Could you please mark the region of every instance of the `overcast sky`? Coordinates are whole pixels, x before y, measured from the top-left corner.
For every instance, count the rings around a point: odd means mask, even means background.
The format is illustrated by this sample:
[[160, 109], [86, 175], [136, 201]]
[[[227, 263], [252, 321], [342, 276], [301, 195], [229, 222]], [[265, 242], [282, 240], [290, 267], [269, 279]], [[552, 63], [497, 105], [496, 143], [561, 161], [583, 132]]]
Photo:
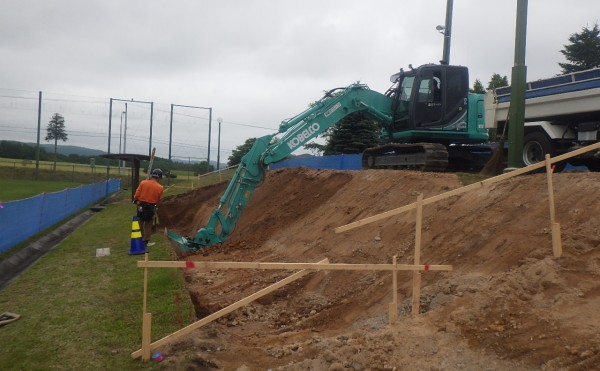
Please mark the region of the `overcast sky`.
[[[55, 111], [65, 116], [68, 144], [108, 150], [108, 98], [154, 102], [153, 141], [159, 157], [168, 157], [170, 104], [212, 108], [212, 127], [211, 160], [216, 159], [217, 117], [223, 118], [221, 137], [221, 162], [225, 162], [232, 150], [249, 138], [274, 133], [282, 120], [296, 115], [322, 96], [323, 91], [360, 81], [382, 94], [390, 85], [388, 76], [411, 64], [437, 63], [442, 57], [443, 37], [435, 28], [445, 22], [446, 0], [301, 0], [120, 0], [3, 0], [0, 24], [0, 138], [36, 142], [38, 90], [43, 92], [42, 131]], [[510, 76], [514, 58], [515, 21], [517, 0], [455, 0], [454, 5], [450, 63], [469, 66], [471, 87], [476, 77], [486, 85], [493, 73]], [[600, 18], [600, 0], [529, 0], [527, 54], [528, 80], [550, 77], [561, 72], [557, 62], [564, 62], [561, 50], [571, 35], [595, 24]], [[176, 107], [174, 113], [172, 157], [206, 157], [208, 144], [208, 110]], [[149, 105], [128, 103], [128, 135], [123, 134], [121, 122], [124, 103], [117, 101], [113, 103], [111, 154], [119, 151], [119, 138], [126, 139], [127, 152], [148, 153]]]

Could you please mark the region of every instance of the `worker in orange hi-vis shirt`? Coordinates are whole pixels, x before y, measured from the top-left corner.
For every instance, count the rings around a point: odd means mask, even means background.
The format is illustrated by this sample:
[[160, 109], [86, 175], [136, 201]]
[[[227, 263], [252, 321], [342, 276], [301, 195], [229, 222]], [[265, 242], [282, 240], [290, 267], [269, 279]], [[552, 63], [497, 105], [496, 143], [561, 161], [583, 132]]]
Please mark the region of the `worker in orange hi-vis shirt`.
[[137, 205], [137, 215], [140, 221], [142, 234], [142, 238], [146, 246], [152, 246], [156, 243], [149, 241], [153, 231], [153, 221], [156, 210], [156, 207], [163, 193], [164, 189], [160, 182], [164, 173], [159, 169], [154, 169], [151, 173], [150, 179], [144, 180], [140, 183], [134, 195], [134, 201]]

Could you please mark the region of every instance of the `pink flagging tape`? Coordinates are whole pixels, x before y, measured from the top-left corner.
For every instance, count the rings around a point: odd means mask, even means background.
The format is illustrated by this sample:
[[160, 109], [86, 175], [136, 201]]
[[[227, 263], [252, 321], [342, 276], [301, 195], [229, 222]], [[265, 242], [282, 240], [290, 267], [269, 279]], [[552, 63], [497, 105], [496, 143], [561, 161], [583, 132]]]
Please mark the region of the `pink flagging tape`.
[[185, 264], [186, 268], [195, 268], [195, 265], [193, 261], [186, 261]]
[[428, 264], [424, 265], [424, 269], [425, 271], [429, 271], [430, 270], [430, 266], [431, 265]]

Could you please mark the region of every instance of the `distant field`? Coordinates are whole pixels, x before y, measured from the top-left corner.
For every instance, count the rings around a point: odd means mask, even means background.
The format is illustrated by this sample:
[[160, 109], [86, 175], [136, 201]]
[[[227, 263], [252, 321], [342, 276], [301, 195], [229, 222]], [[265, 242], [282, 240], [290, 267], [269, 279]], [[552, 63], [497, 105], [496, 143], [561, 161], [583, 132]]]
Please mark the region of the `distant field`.
[[[106, 167], [98, 166], [93, 169], [88, 165], [65, 163], [57, 163], [57, 171], [51, 171], [52, 162], [40, 162], [40, 170], [36, 176], [35, 161], [0, 158], [0, 201], [7, 201], [28, 198], [44, 192], [52, 192], [105, 180], [107, 178]], [[235, 169], [226, 169], [206, 175], [197, 176], [190, 172], [182, 171], [173, 171], [177, 178], [163, 178], [162, 185], [169, 189], [170, 194], [184, 192], [188, 190], [231, 179]], [[123, 189], [131, 187], [130, 168], [124, 168], [110, 167], [109, 177], [121, 179]], [[145, 179], [147, 175], [140, 170], [140, 180]]]
[[[60, 162], [56, 162], [56, 171], [70, 171], [86, 173], [91, 173], [94, 171], [98, 173], [106, 172], [106, 166], [97, 165], [93, 168], [88, 164], [79, 164]], [[36, 162], [33, 160], [25, 160], [6, 158], [0, 158], [0, 167], [10, 167], [22, 169], [36, 169]], [[39, 161], [39, 166], [40, 170], [53, 170], [53, 161]], [[128, 172], [130, 168], [126, 168], [122, 171]], [[116, 166], [111, 166], [111, 168], [117, 169]]]
[[24, 199], [46, 192], [46, 193], [60, 191], [69, 188], [79, 187], [81, 183], [65, 181], [44, 181], [26, 180], [4, 179], [0, 178], [0, 201], [10, 201]]

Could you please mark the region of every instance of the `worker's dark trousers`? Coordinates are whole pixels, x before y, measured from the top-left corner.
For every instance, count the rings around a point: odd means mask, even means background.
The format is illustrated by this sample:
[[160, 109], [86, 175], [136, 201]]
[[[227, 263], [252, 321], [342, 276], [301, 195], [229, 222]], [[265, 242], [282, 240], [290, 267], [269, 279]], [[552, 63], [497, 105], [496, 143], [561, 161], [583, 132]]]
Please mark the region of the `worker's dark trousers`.
[[142, 238], [145, 243], [149, 241], [152, 234], [152, 230], [153, 222], [152, 220], [144, 221], [146, 220], [140, 220], [140, 226], [142, 234]]

